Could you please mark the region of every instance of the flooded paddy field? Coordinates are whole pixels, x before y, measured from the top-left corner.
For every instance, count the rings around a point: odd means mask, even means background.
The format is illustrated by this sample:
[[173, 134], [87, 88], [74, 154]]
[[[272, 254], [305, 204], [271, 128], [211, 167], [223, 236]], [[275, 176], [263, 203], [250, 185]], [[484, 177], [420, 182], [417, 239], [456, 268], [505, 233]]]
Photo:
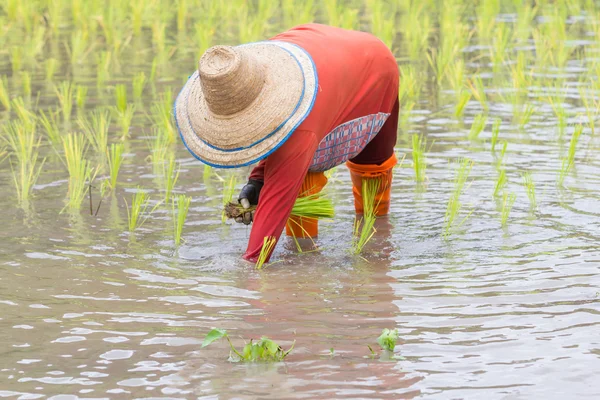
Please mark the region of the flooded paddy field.
[[[377, 399], [433, 398], [442, 399], [600, 398], [600, 169], [598, 119], [600, 108], [600, 7], [592, 1], [412, 1], [408, 0], [248, 1], [212, 2], [204, 0], [108, 2], [73, 0], [19, 2], [7, 0], [2, 3], [0, 44], [0, 221], [4, 227], [0, 249], [0, 398], [15, 399], [159, 399]], [[206, 48], [215, 44], [235, 44], [265, 39], [292, 26], [312, 21], [373, 32], [394, 50], [400, 70], [401, 120], [396, 151], [403, 163], [395, 169], [390, 217], [378, 219], [375, 234], [360, 256], [351, 254], [354, 214], [350, 176], [343, 165], [331, 171], [325, 192], [335, 205], [335, 220], [322, 222], [317, 252], [298, 253], [293, 240], [282, 238], [271, 263], [259, 272], [242, 258], [250, 228], [222, 220], [223, 193], [234, 176], [238, 193], [251, 169], [219, 170], [201, 165], [181, 145], [171, 114], [172, 102]], [[268, 336], [287, 349], [295, 340], [295, 347], [282, 363], [231, 363], [226, 340], [201, 348], [205, 335], [214, 327], [225, 329], [238, 349], [248, 340]], [[376, 340], [384, 328], [399, 330], [394, 356], [382, 355]], [[178, 236], [178, 202], [190, 198], [189, 209]], [[137, 203], [139, 220], [131, 219]]]

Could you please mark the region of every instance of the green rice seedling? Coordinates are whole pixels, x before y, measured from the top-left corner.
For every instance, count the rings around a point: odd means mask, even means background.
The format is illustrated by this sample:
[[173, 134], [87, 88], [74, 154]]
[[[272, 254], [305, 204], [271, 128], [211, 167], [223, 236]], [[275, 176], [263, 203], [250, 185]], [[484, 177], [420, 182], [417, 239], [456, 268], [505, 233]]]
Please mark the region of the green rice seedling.
[[157, 203], [148, 213], [147, 211], [150, 206], [150, 198], [149, 194], [138, 187], [137, 190], [132, 197], [131, 207], [128, 205], [126, 199], [125, 202], [127, 207], [128, 225], [129, 232], [132, 233], [143, 225], [146, 221], [151, 213], [157, 208], [160, 203]]
[[186, 26], [186, 21], [188, 17], [188, 4], [187, 0], [177, 0], [176, 5], [177, 3], [177, 31], [181, 33], [186, 31], [185, 30]]
[[291, 212], [291, 216], [303, 218], [322, 219], [331, 219], [334, 215], [334, 209], [333, 204], [330, 198], [322, 196], [320, 193], [313, 194], [297, 198]]
[[182, 195], [174, 196], [172, 200], [173, 217], [174, 237], [175, 245], [179, 246], [181, 242], [181, 236], [184, 224], [187, 217], [188, 212], [190, 204], [192, 199], [190, 196]]
[[382, 334], [378, 337], [377, 341], [381, 348], [386, 351], [393, 352], [395, 348], [397, 340], [398, 340], [399, 336], [397, 329], [390, 330], [386, 328], [382, 330]]
[[75, 87], [72, 83], [67, 81], [63, 81], [59, 86], [55, 87], [55, 92], [57, 96], [62, 114], [64, 123], [70, 121], [72, 112], [73, 102], [74, 93]]
[[35, 127], [37, 116], [27, 109], [23, 100], [20, 96], [12, 100], [12, 105], [11, 107], [15, 112], [18, 118], [24, 125], [28, 129], [35, 129]]
[[[45, 159], [38, 165], [38, 157], [41, 138], [36, 138], [35, 131], [35, 127], [29, 126], [21, 121], [11, 121], [3, 126], [3, 133], [0, 138], [8, 145], [10, 151], [11, 165], [13, 180], [17, 193], [18, 202], [22, 205], [27, 202], [30, 197], [32, 187], [34, 186], [41, 172]], [[12, 162], [13, 157], [16, 162], [16, 168]]]
[[[464, 158], [459, 161], [459, 164], [454, 181], [454, 188], [450, 197], [444, 219], [445, 225], [444, 237], [448, 238], [451, 233], [452, 228], [454, 227], [456, 219], [459, 215], [462, 208], [462, 204], [459, 200], [473, 165], [472, 159]], [[456, 226], [459, 227], [467, 220], [471, 213], [470, 213]]]
[[149, 158], [153, 166], [154, 175], [161, 175], [163, 171], [162, 167], [165, 163], [168, 155], [171, 149], [172, 140], [171, 135], [158, 128], [153, 128], [154, 135], [152, 139], [147, 140], [147, 145], [150, 152]]
[[486, 40], [491, 37], [495, 27], [496, 23], [496, 18], [500, 11], [500, 4], [499, 0], [485, 0], [480, 2], [477, 11], [477, 31], [480, 39]]
[[24, 71], [21, 73], [21, 77], [23, 92], [23, 94], [25, 98], [30, 98], [31, 96], [31, 76], [28, 71]]
[[117, 84], [115, 87], [116, 111], [117, 109], [118, 113], [122, 114], [126, 112], [128, 107], [127, 98], [127, 89], [125, 85], [123, 84]]
[[88, 91], [88, 87], [84, 85], [77, 85], [76, 87], [75, 102], [79, 111], [83, 111], [85, 107], [86, 100]]
[[512, 31], [507, 23], [499, 23], [494, 30], [493, 45], [490, 49], [490, 57], [492, 61], [493, 67], [496, 74], [500, 71], [500, 68], [504, 62], [506, 58], [506, 54], [509, 52], [509, 48], [512, 40]]
[[502, 119], [498, 118], [494, 121], [492, 128], [491, 145], [491, 152], [495, 154], [495, 149], [497, 142], [499, 134], [501, 124], [501, 120]]
[[554, 103], [549, 97], [550, 103], [557, 118], [558, 136], [560, 140], [564, 135], [567, 125], [567, 114], [562, 104], [563, 103]]
[[427, 165], [426, 166], [425, 154], [427, 142], [422, 136], [413, 133], [412, 138], [412, 148], [413, 168], [415, 172], [415, 178], [417, 182], [423, 182], [427, 178], [425, 173]]
[[86, 54], [88, 53], [89, 35], [88, 31], [82, 30], [76, 30], [72, 32], [70, 40], [70, 44], [65, 44], [66, 50], [69, 55], [71, 64], [73, 65], [82, 63], [84, 59]]
[[504, 158], [506, 153], [508, 142], [504, 141], [503, 144], [502, 149], [499, 156], [497, 157], [496, 162], [496, 169], [499, 171], [502, 167], [504, 164]]
[[570, 141], [569, 148], [567, 156], [562, 159], [561, 168], [559, 172], [558, 182], [560, 186], [563, 186], [566, 177], [573, 168], [575, 164], [575, 158], [577, 146], [581, 135], [583, 131], [583, 125], [578, 125], [575, 129]]
[[209, 165], [205, 164], [203, 168], [203, 182], [205, 182], [205, 183], [209, 181], [212, 173], [212, 167]]
[[266, 362], [281, 362], [290, 354], [294, 347], [295, 340], [289, 350], [284, 351], [282, 347], [272, 340], [266, 337], [262, 337], [259, 341], [255, 342], [252, 340], [246, 344], [241, 352], [236, 349], [229, 337], [226, 330], [213, 328], [206, 336], [202, 344], [202, 348], [206, 347], [217, 340], [224, 338], [228, 341], [230, 348], [230, 355], [229, 360], [233, 362], [257, 362], [261, 361]]
[[264, 265], [270, 257], [271, 254], [276, 244], [276, 238], [272, 236], [268, 237], [265, 237], [263, 241], [263, 245], [260, 253], [258, 257], [255, 265], [256, 269], [261, 270], [264, 266]]
[[537, 13], [538, 9], [536, 4], [532, 2], [523, 2], [516, 7], [517, 15], [517, 20], [514, 27], [514, 36], [518, 42], [524, 42], [528, 40], [530, 36], [531, 32], [532, 23]]
[[502, 168], [499, 173], [498, 178], [495, 185], [493, 196], [496, 197], [500, 192], [506, 186], [507, 182], [506, 169]]
[[0, 102], [7, 111], [10, 111], [11, 107], [11, 102], [8, 88], [7, 79], [5, 75], [1, 75], [3, 76], [0, 76]]
[[422, 58], [428, 43], [429, 37], [433, 29], [432, 23], [429, 10], [426, 8], [427, 4], [423, 2], [410, 1], [407, 9], [404, 14], [401, 25], [409, 60], [418, 60]]
[[422, 78], [414, 67], [410, 65], [400, 66], [400, 71], [399, 92], [398, 96], [399, 98], [400, 104], [404, 105], [407, 101], [414, 100], [418, 98], [421, 90], [421, 86]]
[[114, 110], [118, 117], [120, 128], [121, 126], [121, 140], [124, 141], [129, 135], [129, 133], [136, 107], [132, 104], [129, 104], [126, 109], [122, 113], [115, 108]]
[[465, 83], [465, 64], [462, 59], [458, 59], [452, 63], [448, 66], [447, 75], [448, 81], [451, 87], [455, 92], [458, 98], [460, 94], [463, 90]]
[[459, 118], [463, 115], [465, 108], [470, 100], [472, 96], [472, 94], [468, 92], [464, 91], [461, 91], [459, 96], [458, 97], [457, 102], [455, 108], [454, 115]]
[[482, 107], [487, 111], [489, 107], [485, 90], [482, 79], [481, 79], [480, 75], [475, 75], [472, 80], [467, 80], [468, 87], [469, 87], [473, 95], [480, 103]]
[[370, 240], [376, 231], [374, 227], [376, 219], [375, 208], [376, 210], [375, 198], [381, 183], [379, 179], [362, 179], [363, 218], [360, 220], [356, 220], [354, 226], [353, 254], [358, 255], [363, 251], [364, 247]]
[[147, 9], [147, 5], [145, 0], [133, 0], [129, 2], [131, 10], [130, 15], [132, 27], [133, 35], [136, 36], [140, 36], [142, 31], [143, 22], [144, 14]]
[[40, 110], [38, 119], [41, 124], [45, 130], [49, 141], [52, 146], [57, 150], [62, 142], [61, 137], [61, 132], [58, 126], [58, 113], [50, 111], [46, 112]]
[[396, 9], [383, 2], [376, 0], [367, 0], [367, 7], [371, 15], [371, 32], [386, 44], [389, 49], [393, 49], [393, 43], [395, 35], [395, 26], [396, 24], [395, 19]]
[[476, 116], [475, 117], [472, 123], [468, 136], [469, 140], [473, 141], [478, 139], [481, 132], [482, 132], [486, 125], [487, 121], [487, 115], [481, 114], [480, 114]]
[[122, 143], [117, 144], [113, 143], [107, 150], [107, 157], [109, 168], [110, 177], [109, 182], [111, 190], [113, 191], [116, 189], [118, 176], [123, 160], [124, 144]]
[[590, 90], [586, 90], [583, 85], [579, 87], [580, 98], [586, 110], [586, 114], [588, 123], [593, 137], [595, 134], [595, 120], [600, 110], [600, 104], [595, 100], [595, 96]]
[[102, 51], [99, 55], [96, 68], [96, 82], [98, 88], [104, 88], [106, 81], [110, 77], [111, 56], [112, 58], [111, 52], [106, 51]]
[[142, 98], [143, 91], [146, 85], [147, 81], [146, 74], [142, 71], [141, 71], [134, 76], [132, 84], [133, 90], [133, 99], [139, 102]]
[[96, 110], [91, 113], [90, 119], [81, 117], [78, 120], [78, 124], [83, 131], [86, 137], [94, 149], [95, 152], [100, 155], [105, 155], [107, 150], [108, 142], [108, 135], [111, 119], [110, 113], [105, 110]]
[[85, 137], [81, 134], [69, 134], [63, 138], [64, 158], [69, 175], [68, 188], [68, 200], [65, 208], [69, 208], [72, 212], [79, 210], [88, 189], [88, 185], [93, 180], [98, 169], [93, 169], [89, 161], [84, 158], [86, 150]]
[[503, 228], [507, 226], [509, 216], [516, 199], [516, 195], [513, 193], [509, 194], [505, 192], [503, 195], [501, 215], [501, 225]]
[[175, 141], [177, 137], [177, 132], [173, 123], [172, 111], [172, 93], [170, 88], [169, 88], [159, 96], [160, 101], [151, 106], [152, 120], [154, 125], [165, 131], [169, 136], [171, 141]]
[[535, 111], [535, 107], [531, 104], [528, 104], [523, 111], [523, 112], [520, 113], [520, 117], [519, 124], [522, 130], [527, 124], [528, 124], [531, 118], [531, 117]]
[[535, 190], [535, 184], [533, 180], [532, 176], [530, 172], [526, 172], [522, 174], [522, 176], [523, 184], [526, 190], [526, 193], [528, 197], [530, 204], [531, 209], [535, 209], [537, 208], [537, 204]]
[[[209, 25], [204, 21], [199, 21], [194, 25], [195, 32], [194, 39], [195, 37], [195, 42], [198, 48], [195, 58], [199, 60], [206, 50], [212, 46], [213, 40], [215, 32], [214, 26]], [[293, 25], [287, 25], [290, 26], [295, 26]]]
[[45, 68], [45, 79], [48, 81], [52, 81], [53, 78], [58, 68], [59, 63], [57, 59], [53, 58], [50, 58], [46, 59], [44, 64]]
[[180, 172], [180, 165], [176, 162], [175, 157], [172, 153], [168, 162], [164, 167], [165, 171], [164, 170], [165, 184], [165, 202], [169, 202], [174, 187], [177, 182]]

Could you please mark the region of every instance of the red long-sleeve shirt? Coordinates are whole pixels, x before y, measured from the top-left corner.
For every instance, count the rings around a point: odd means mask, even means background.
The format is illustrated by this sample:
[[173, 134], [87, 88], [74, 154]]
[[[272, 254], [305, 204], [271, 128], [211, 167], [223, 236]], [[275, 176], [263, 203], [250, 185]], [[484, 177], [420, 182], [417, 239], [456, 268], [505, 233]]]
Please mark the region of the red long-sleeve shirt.
[[255, 216], [247, 249], [244, 258], [255, 262], [261, 250], [264, 238], [271, 236], [279, 239], [292, 209], [301, 186], [321, 140], [335, 128], [344, 123], [359, 118], [380, 113], [390, 114], [397, 100], [399, 74], [395, 58], [385, 44], [371, 34], [315, 24], [308, 24], [296, 27], [271, 39], [296, 44], [308, 52], [312, 58], [316, 67], [319, 84], [315, 103], [309, 115], [281, 147], [258, 164], [252, 172], [250, 178], [264, 182]]

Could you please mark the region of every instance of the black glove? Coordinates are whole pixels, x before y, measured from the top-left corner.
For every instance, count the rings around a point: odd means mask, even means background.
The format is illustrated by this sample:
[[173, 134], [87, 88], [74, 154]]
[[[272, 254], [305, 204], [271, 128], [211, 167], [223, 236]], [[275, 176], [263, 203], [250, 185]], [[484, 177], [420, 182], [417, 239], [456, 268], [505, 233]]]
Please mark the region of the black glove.
[[[255, 180], [250, 179], [246, 185], [242, 189], [238, 198], [238, 203], [242, 205], [243, 208], [247, 209], [258, 204], [260, 192], [264, 184], [263, 182]], [[236, 218], [236, 222], [243, 223], [248, 226], [253, 220], [254, 215], [254, 211], [244, 212], [243, 216]]]

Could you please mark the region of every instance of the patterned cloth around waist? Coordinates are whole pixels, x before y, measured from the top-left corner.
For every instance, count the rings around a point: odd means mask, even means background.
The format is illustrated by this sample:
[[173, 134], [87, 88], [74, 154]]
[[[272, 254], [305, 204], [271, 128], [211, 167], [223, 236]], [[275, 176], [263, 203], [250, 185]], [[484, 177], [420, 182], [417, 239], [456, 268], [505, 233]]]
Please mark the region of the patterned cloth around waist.
[[316, 172], [325, 171], [341, 164], [357, 156], [376, 135], [379, 131], [390, 114], [386, 113], [378, 113], [361, 117], [342, 124], [333, 129], [330, 133], [326, 135], [320, 143], [314, 155], [309, 171]]

